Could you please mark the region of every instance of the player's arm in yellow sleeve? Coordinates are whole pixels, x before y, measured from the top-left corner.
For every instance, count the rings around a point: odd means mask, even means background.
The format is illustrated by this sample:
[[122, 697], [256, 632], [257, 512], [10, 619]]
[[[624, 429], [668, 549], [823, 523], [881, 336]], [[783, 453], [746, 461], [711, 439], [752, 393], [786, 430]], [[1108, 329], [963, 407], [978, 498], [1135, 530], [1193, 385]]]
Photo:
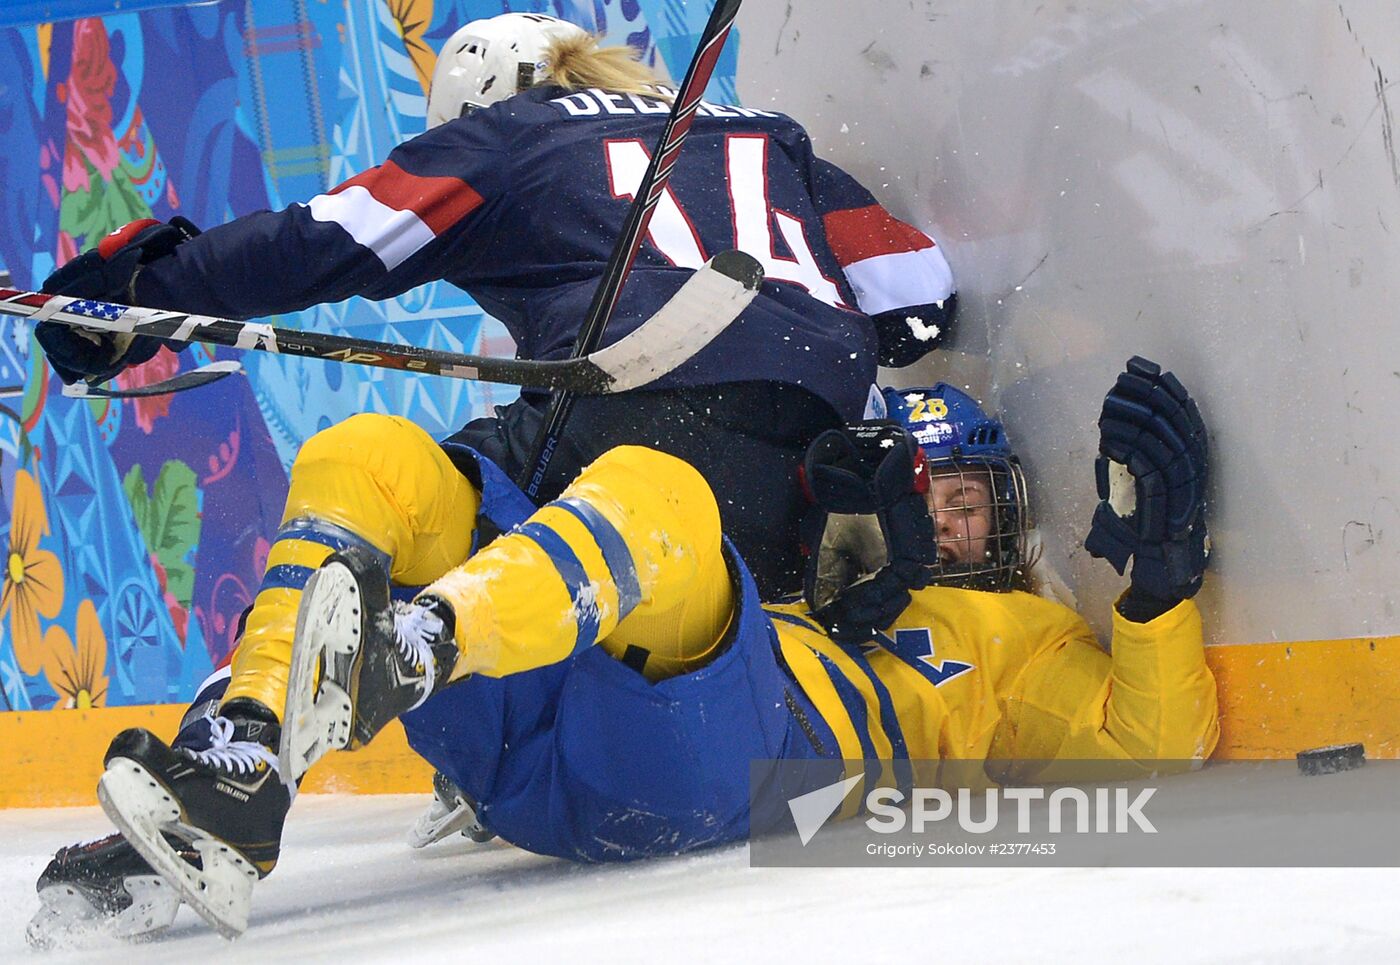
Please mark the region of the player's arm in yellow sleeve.
[[1158, 762], [1199, 760], [1212, 752], [1219, 736], [1215, 681], [1205, 661], [1200, 615], [1193, 601], [1185, 601], [1146, 622], [1136, 623], [1114, 610], [1112, 656], [1102, 651], [1081, 619], [1033, 655], [1001, 699], [1003, 715], [989, 758], [1027, 762], [1014, 770], [1018, 776], [1028, 777], [1034, 761], [1111, 760], [1143, 762], [1145, 771], [1162, 771]]
[[1042, 639], [1064, 641], [1032, 652], [1022, 673], [1013, 680], [1006, 697], [1005, 739], [992, 750], [1023, 760], [1120, 760], [1144, 762], [1144, 769], [1162, 771], [1168, 761], [1201, 760], [1213, 750], [1219, 736], [1215, 684], [1205, 662], [1200, 613], [1191, 601], [1200, 588], [1209, 557], [1206, 518], [1209, 438], [1198, 408], [1176, 376], [1144, 358], [1131, 358], [1106, 396], [1099, 419], [1100, 439], [1095, 474], [1099, 498], [1085, 546], [1091, 555], [1106, 559], [1122, 575], [1132, 559], [1131, 586], [1114, 608], [1112, 657], [1099, 652], [1086, 626], [1063, 636], [1047, 632]]

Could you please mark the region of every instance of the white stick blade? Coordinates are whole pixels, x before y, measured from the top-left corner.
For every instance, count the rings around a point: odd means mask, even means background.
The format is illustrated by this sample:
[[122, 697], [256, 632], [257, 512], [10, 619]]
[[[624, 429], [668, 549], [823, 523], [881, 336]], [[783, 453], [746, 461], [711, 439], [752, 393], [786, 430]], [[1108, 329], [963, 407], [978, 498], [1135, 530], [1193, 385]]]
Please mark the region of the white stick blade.
[[[589, 360], [615, 380], [607, 391], [614, 393], [638, 388], [652, 382], [683, 364], [709, 344], [736, 319], [755, 297], [763, 279], [762, 269], [754, 259], [740, 252], [726, 252], [717, 256], [696, 272], [662, 308], [645, 323], [615, 343], [590, 355]], [[714, 266], [719, 259], [725, 259], [723, 272]]]

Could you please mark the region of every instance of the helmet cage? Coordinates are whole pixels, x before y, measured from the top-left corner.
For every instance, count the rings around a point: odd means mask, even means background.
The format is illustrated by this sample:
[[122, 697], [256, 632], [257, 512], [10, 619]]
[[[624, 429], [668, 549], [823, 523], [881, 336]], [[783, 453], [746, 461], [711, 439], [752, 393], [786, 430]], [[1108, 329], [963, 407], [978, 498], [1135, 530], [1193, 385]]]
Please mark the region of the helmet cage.
[[[940, 510], [934, 517], [940, 549], [938, 562], [931, 567], [931, 585], [992, 591], [1012, 590], [1023, 584], [1029, 523], [1027, 489], [1024, 474], [1016, 457], [995, 455], [964, 456], [960, 447], [955, 447], [949, 457], [927, 460], [930, 477], [956, 475], [961, 479], [974, 473], [989, 481], [987, 501], [963, 504]], [[984, 553], [960, 553], [961, 559], [954, 558], [946, 545], [950, 539], [938, 524], [950, 514], [964, 514], [963, 526], [955, 528], [964, 533], [973, 531], [971, 516], [984, 514], [990, 517]], [[965, 537], [950, 537], [955, 541], [969, 539]]]

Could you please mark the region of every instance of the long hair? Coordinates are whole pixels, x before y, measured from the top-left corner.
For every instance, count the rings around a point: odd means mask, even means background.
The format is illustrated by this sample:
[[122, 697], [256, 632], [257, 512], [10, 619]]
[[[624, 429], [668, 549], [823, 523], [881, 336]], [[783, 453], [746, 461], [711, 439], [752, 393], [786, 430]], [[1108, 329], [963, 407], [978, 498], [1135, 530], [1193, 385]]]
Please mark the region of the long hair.
[[649, 66], [641, 62], [637, 51], [629, 46], [599, 47], [601, 37], [595, 34], [555, 40], [547, 49], [545, 59], [551, 65], [549, 81], [570, 90], [595, 88], [615, 93], [629, 93], [654, 97], [658, 96], [657, 86], [664, 83]]

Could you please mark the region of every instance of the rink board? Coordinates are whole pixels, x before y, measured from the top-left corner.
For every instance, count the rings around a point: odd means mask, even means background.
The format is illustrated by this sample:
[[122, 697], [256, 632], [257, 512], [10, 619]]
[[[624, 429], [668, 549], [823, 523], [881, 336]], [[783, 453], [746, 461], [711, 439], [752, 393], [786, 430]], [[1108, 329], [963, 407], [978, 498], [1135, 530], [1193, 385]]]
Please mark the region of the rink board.
[[[127, 727], [144, 727], [166, 738], [175, 733], [185, 708], [179, 704], [72, 711], [3, 713], [0, 717], [0, 808], [27, 807], [83, 806], [96, 805], [96, 786], [103, 769], [102, 757], [112, 737]], [[303, 793], [428, 793], [431, 788], [432, 769], [409, 749], [402, 727], [395, 721], [367, 748], [353, 753], [329, 754], [302, 783]]]
[[1400, 757], [1400, 637], [1366, 637], [1344, 640], [1214, 646], [1206, 648], [1207, 658], [1218, 682], [1222, 732], [1215, 757], [1227, 759], [1268, 759], [1293, 757], [1298, 751], [1341, 743], [1362, 742], [1369, 758]]
[[[1271, 759], [1291, 757], [1301, 750], [1345, 742], [1363, 741], [1369, 758], [1400, 757], [1400, 637], [1373, 637], [1346, 640], [1215, 646], [1207, 648], [1207, 659], [1218, 680], [1223, 733], [1215, 757], [1225, 759]], [[163, 736], [175, 733], [184, 708], [178, 704], [76, 711], [0, 713], [0, 807], [92, 806], [104, 751], [112, 736], [126, 727], [145, 727]], [[432, 770], [409, 749], [401, 727], [395, 722], [368, 749], [328, 755], [309, 776], [301, 790], [312, 793], [427, 793]]]

